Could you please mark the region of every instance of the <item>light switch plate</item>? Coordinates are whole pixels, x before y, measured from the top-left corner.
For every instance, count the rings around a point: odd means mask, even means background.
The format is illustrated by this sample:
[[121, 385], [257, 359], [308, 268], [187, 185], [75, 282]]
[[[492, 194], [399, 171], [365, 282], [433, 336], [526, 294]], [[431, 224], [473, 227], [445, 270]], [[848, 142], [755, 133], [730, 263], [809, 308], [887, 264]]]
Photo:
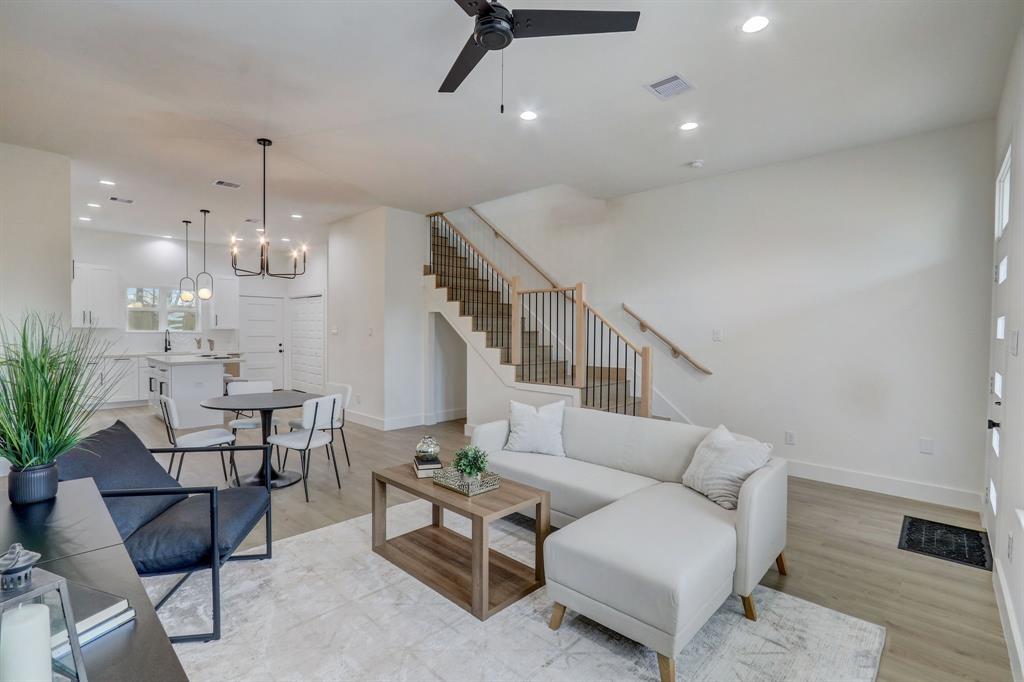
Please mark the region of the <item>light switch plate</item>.
[[919, 452], [922, 454], [930, 455], [934, 454], [934, 450], [935, 444], [933, 439], [927, 438], [919, 438]]
[[712, 330], [712, 340], [715, 342], [721, 342], [723, 339], [723, 333], [721, 329], [716, 328]]
[[785, 431], [785, 443], [788, 445], [796, 445], [796, 436], [795, 432], [791, 431]]

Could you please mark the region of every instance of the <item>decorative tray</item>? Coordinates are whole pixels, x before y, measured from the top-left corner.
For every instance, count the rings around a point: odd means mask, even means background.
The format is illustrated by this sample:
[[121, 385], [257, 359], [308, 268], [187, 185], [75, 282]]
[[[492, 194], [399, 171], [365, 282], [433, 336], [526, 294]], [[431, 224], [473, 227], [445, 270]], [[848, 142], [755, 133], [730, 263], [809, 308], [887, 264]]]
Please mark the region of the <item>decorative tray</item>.
[[499, 487], [501, 478], [498, 474], [486, 470], [479, 479], [464, 480], [461, 473], [452, 467], [446, 467], [433, 473], [433, 480], [435, 484], [467, 496], [472, 496], [491, 491]]

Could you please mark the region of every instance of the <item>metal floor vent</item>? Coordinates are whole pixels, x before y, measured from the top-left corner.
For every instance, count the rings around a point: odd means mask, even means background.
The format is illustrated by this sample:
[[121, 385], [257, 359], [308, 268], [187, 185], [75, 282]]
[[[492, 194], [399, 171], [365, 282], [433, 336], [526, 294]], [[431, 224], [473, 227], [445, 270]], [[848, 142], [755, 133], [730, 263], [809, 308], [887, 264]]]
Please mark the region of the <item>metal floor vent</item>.
[[673, 75], [646, 86], [649, 90], [662, 99], [666, 99], [680, 94], [688, 90], [692, 87], [688, 82], [678, 75]]
[[991, 571], [992, 567], [992, 554], [986, 532], [959, 527], [905, 515], [898, 545], [900, 549], [917, 553]]

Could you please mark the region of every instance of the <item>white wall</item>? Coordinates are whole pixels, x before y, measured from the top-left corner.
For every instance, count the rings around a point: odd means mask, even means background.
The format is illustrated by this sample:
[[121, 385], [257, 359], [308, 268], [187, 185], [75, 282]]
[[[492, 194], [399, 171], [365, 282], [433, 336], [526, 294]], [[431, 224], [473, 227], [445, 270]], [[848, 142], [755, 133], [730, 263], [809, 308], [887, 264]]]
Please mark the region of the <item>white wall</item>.
[[378, 208], [340, 221], [332, 225], [329, 233], [328, 258], [329, 303], [327, 311], [328, 391], [332, 384], [345, 383], [353, 386], [353, 398], [349, 414], [357, 421], [382, 427], [385, 410], [384, 385], [384, 325], [386, 228], [387, 208]]
[[18, 321], [26, 311], [35, 311], [45, 315], [59, 314], [66, 320], [70, 313], [71, 256], [70, 213], [70, 161], [67, 157], [32, 149], [0, 143], [0, 319]]
[[429, 350], [428, 354], [429, 370], [427, 374], [426, 396], [427, 408], [426, 423], [433, 423], [466, 417], [467, 399], [467, 345], [440, 313], [430, 313], [427, 329]]
[[[655, 386], [696, 423], [727, 426], [777, 444], [779, 454], [793, 460], [793, 474], [974, 508], [980, 504], [991, 245], [994, 124], [983, 122], [597, 202], [565, 187], [552, 187], [479, 205], [479, 210], [560, 281], [586, 281], [590, 300], [636, 341], [655, 347]], [[716, 373], [706, 378], [669, 355], [651, 335], [645, 335], [620, 312], [624, 301]], [[918, 453], [920, 437], [935, 439], [935, 455]], [[783, 445], [786, 430], [796, 432], [797, 445]], [[712, 343], [712, 329], [722, 329], [725, 341]]]

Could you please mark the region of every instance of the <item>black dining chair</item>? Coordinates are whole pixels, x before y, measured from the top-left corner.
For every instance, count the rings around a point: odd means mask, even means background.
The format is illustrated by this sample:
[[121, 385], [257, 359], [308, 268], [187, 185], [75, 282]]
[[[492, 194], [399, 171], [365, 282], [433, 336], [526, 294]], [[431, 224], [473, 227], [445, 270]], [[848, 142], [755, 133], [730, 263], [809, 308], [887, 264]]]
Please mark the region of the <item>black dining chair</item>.
[[[172, 643], [219, 640], [221, 631], [220, 570], [226, 561], [270, 559], [272, 555], [272, 513], [270, 479], [270, 447], [265, 445], [148, 449], [126, 424], [118, 420], [113, 426], [93, 434], [58, 459], [59, 480], [93, 478], [138, 573], [141, 577], [184, 574], [154, 606], [158, 611], [195, 572], [210, 569], [212, 581], [212, 631], [204, 633], [170, 636]], [[230, 453], [262, 450], [266, 487], [243, 487], [219, 489], [215, 486], [182, 487], [155, 459], [154, 454], [176, 452], [183, 457], [202, 452]], [[234, 554], [261, 519], [265, 519], [266, 550], [259, 554]]]

